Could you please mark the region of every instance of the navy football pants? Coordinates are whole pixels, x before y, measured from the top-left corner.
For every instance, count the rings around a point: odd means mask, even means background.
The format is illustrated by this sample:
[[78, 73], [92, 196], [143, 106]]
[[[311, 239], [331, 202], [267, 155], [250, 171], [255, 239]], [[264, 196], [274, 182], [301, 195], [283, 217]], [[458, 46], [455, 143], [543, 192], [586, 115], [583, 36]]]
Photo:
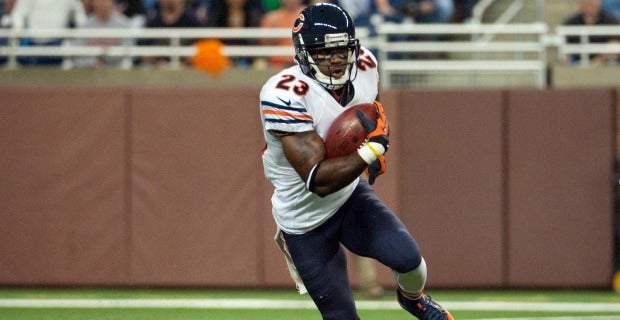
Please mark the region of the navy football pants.
[[399, 273], [406, 273], [418, 267], [421, 261], [418, 245], [403, 224], [393, 213], [375, 194], [366, 182], [361, 180], [354, 192], [334, 216], [312, 231], [300, 235], [284, 234], [287, 246], [296, 267], [309, 293], [322, 315], [323, 319], [340, 320], [359, 319], [356, 310], [348, 278], [345, 253], [341, 244], [355, 254], [373, 258]]

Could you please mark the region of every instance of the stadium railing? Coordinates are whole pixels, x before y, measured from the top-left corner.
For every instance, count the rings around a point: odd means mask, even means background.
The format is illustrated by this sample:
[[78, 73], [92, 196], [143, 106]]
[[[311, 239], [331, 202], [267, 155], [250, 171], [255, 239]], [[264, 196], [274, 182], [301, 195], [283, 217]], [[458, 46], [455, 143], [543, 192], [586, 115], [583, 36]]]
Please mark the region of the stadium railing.
[[[579, 66], [586, 67], [590, 64], [590, 55], [595, 54], [620, 54], [620, 25], [599, 25], [595, 26], [557, 26], [555, 34], [557, 35], [556, 41], [558, 48], [558, 60], [564, 62], [568, 62], [568, 55], [580, 55]], [[589, 43], [590, 37], [601, 37], [599, 36], [615, 38], [617, 42], [613, 43]], [[567, 37], [576, 37], [580, 39], [579, 43], [568, 43]]]
[[[587, 35], [620, 35], [620, 26], [562, 26], [557, 28], [552, 34], [545, 23], [515, 24], [484, 24], [470, 23], [465, 24], [384, 24], [377, 26], [377, 37], [370, 37], [367, 29], [359, 28], [358, 35], [364, 45], [375, 51], [379, 59], [383, 87], [400, 86], [515, 86], [532, 86], [543, 87], [547, 80], [547, 49], [552, 46], [557, 47], [560, 57], [570, 53], [583, 54], [582, 65], [589, 64], [588, 55], [592, 53], [620, 53], [620, 44], [587, 44]], [[10, 69], [20, 68], [17, 57], [50, 56], [61, 56], [65, 58], [62, 68], [72, 68], [72, 57], [89, 56], [110, 56], [132, 58], [147, 56], [166, 56], [171, 58], [170, 69], [185, 68], [181, 62], [183, 57], [192, 57], [197, 49], [190, 45], [182, 45], [184, 39], [251, 39], [254, 45], [224, 45], [223, 54], [232, 58], [245, 57], [252, 58], [291, 55], [293, 51], [292, 47], [260, 44], [261, 39], [290, 38], [290, 29], [235, 28], [165, 29], [146, 28], [126, 29], [85, 29], [32, 30], [0, 29], [0, 41], [4, 39], [5, 45], [0, 44], [0, 57], [7, 60], [4, 67]], [[139, 45], [137, 41], [130, 45], [106, 46], [76, 46], [73, 41], [80, 38], [155, 39], [167, 39], [169, 45], [151, 46]], [[63, 45], [58, 47], [35, 45], [21, 46], [19, 40], [27, 38], [57, 38], [64, 39]], [[567, 35], [579, 35], [584, 42], [578, 44], [569, 44], [563, 41]], [[420, 37], [435, 35], [437, 39], [423, 41]], [[412, 37], [419, 37], [411, 42]]]
[[[182, 40], [191, 39], [273, 39], [290, 37], [290, 29], [233, 28], [147, 28], [113, 29], [80, 28], [78, 29], [58, 29], [38, 30], [26, 29], [22, 30], [0, 29], [0, 39], [6, 38], [8, 45], [0, 48], [0, 56], [8, 57], [7, 68], [12, 69], [19, 67], [16, 57], [58, 56], [65, 57], [63, 68], [71, 68], [70, 58], [84, 56], [136, 57], [165, 56], [171, 58], [171, 69], [178, 69], [182, 67], [181, 58], [194, 56], [196, 49], [193, 45], [182, 45]], [[291, 55], [292, 49], [287, 47], [264, 45], [226, 45], [222, 53], [232, 58], [237, 57], [268, 57], [274, 55]], [[73, 40], [80, 39], [128, 39], [137, 40], [132, 45], [94, 46], [81, 46], [75, 45]], [[20, 45], [20, 39], [63, 39], [63, 45], [58, 47], [40, 46], [35, 43], [25, 46]], [[169, 44], [165, 46], [138, 45], [137, 39], [167, 39]]]
[[[483, 77], [488, 77], [488, 73], [511, 74], [515, 72], [529, 72], [531, 79], [525, 82], [541, 87], [546, 84], [546, 54], [545, 37], [548, 31], [547, 25], [540, 23], [529, 24], [397, 24], [384, 24], [378, 27], [377, 31], [379, 35], [378, 48], [381, 65], [382, 82], [385, 87], [396, 85], [410, 85], [413, 78], [403, 76], [410, 75], [417, 76], [419, 85], [430, 84], [437, 86], [459, 73], [466, 73], [471, 85], [475, 85]], [[437, 81], [428, 81], [431, 76], [440, 76]], [[429, 35], [433, 35], [430, 40], [425, 40]], [[412, 41], [411, 36], [417, 37]]]

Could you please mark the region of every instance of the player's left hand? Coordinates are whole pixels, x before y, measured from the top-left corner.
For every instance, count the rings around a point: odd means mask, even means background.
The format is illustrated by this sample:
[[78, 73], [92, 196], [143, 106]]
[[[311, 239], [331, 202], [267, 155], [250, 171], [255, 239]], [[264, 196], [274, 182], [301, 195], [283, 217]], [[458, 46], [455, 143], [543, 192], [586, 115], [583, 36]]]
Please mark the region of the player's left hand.
[[366, 169], [366, 174], [368, 177], [368, 181], [370, 185], [373, 185], [377, 177], [382, 174], [386, 172], [386, 168], [385, 155], [384, 157], [383, 155], [379, 157], [369, 165]]
[[357, 111], [357, 115], [367, 134], [367, 141], [381, 144], [384, 150], [381, 154], [387, 152], [389, 145], [389, 125], [385, 113], [383, 105], [378, 101], [374, 101], [377, 113], [377, 119], [373, 121], [364, 115], [364, 113], [359, 110]]
[[358, 150], [358, 153], [363, 160], [369, 165], [385, 153], [389, 147], [389, 126], [382, 104], [376, 100], [374, 104], [376, 108], [377, 114], [376, 120], [369, 119], [364, 113], [357, 109], [357, 115], [367, 134], [366, 141]]

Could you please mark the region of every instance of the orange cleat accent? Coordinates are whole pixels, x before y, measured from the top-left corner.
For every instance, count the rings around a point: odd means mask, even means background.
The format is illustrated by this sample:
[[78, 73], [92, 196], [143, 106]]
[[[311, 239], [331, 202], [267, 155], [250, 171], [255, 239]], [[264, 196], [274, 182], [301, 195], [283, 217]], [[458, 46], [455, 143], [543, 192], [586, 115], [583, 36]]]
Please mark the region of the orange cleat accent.
[[423, 293], [417, 294], [417, 298], [413, 298], [408, 294], [404, 292], [403, 293], [400, 288], [397, 291], [397, 299], [402, 308], [406, 310], [420, 320], [454, 320], [453, 316], [444, 308], [432, 300], [431, 297]]

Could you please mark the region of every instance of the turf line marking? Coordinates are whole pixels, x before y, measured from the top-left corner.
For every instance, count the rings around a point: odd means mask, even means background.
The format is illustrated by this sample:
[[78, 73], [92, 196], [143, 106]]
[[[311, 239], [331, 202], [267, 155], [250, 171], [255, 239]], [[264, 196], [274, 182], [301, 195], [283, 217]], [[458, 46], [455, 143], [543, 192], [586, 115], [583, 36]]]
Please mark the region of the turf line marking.
[[481, 320], [539, 320], [543, 319], [564, 320], [619, 320], [620, 316], [578, 316], [580, 317], [574, 316], [555, 316], [551, 317], [539, 316], [541, 317], [518, 318], [490, 318], [478, 319]]
[[589, 303], [567, 302], [503, 302], [497, 301], [451, 302], [447, 301], [442, 303], [447, 309], [462, 310], [475, 310], [498, 311], [547, 311], [551, 312], [555, 311], [578, 312], [620, 312], [620, 303]]
[[[0, 299], [0, 308], [164, 308], [211, 309], [315, 309], [314, 304], [308, 300], [243, 299], [19, 299]], [[446, 301], [441, 304], [450, 310], [516, 311], [583, 312], [620, 312], [620, 303], [615, 303], [538, 302], [516, 302], [474, 301], [466, 302], [456, 301]], [[356, 301], [357, 309], [378, 310], [391, 310], [400, 309], [399, 305], [394, 301]], [[613, 320], [620, 320], [620, 317], [614, 317]]]

